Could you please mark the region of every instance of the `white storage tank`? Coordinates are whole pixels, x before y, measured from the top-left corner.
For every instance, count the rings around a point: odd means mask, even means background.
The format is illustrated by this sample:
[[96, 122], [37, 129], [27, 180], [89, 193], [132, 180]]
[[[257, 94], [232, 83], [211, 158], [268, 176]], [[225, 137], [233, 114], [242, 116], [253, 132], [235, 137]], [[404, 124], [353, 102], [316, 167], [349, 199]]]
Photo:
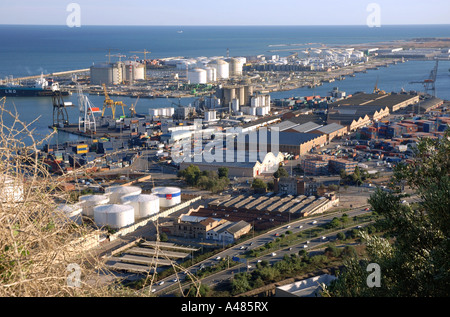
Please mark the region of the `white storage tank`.
[[177, 205], [181, 203], [181, 190], [180, 188], [172, 187], [156, 187], [152, 189], [152, 193], [160, 198], [160, 207], [171, 207]]
[[242, 74], [243, 64], [241, 61], [241, 60], [235, 58], [231, 58], [229, 64], [229, 75], [232, 76], [241, 76]]
[[109, 196], [110, 200], [109, 201], [110, 204], [121, 204], [121, 198], [127, 195], [138, 195], [142, 193], [142, 189], [140, 187], [134, 186], [113, 186], [105, 189], [105, 194]]
[[160, 201], [158, 196], [152, 195], [141, 194], [139, 195], [130, 195], [124, 196], [121, 200], [123, 204], [133, 206], [134, 210], [135, 219], [139, 219], [149, 217], [158, 213], [160, 209]]
[[216, 118], [216, 111], [214, 110], [210, 110], [212, 111], [206, 111], [205, 114], [205, 120], [206, 122], [218, 120]]
[[18, 178], [13, 177], [6, 175], [0, 175], [0, 198], [2, 202], [7, 203], [14, 203], [23, 201], [24, 195], [23, 182]]
[[205, 69], [207, 73], [207, 82], [210, 83], [215, 82], [217, 79], [217, 70], [215, 68], [211, 67], [206, 67]]
[[126, 227], [133, 224], [135, 220], [134, 214], [134, 210], [133, 206], [129, 205], [107, 204], [109, 205], [96, 206], [94, 209], [94, 220], [98, 227], [108, 226], [114, 229], [118, 229]]
[[110, 198], [106, 195], [87, 195], [79, 197], [79, 201], [81, 202], [82, 206], [82, 213], [84, 216], [93, 217], [94, 215], [94, 207], [107, 204], [108, 203]]
[[149, 115], [152, 116], [159, 116], [160, 114], [160, 109], [149, 109]]
[[229, 77], [229, 64], [223, 60], [218, 59], [213, 61], [208, 64], [209, 67], [213, 67], [216, 69], [217, 73], [217, 79], [228, 79]]
[[82, 207], [82, 203], [78, 203], [73, 205], [61, 204], [57, 206], [56, 211], [57, 212], [61, 215], [65, 217], [78, 224], [82, 224], [82, 213], [83, 209]]
[[207, 82], [207, 71], [204, 69], [199, 68], [195, 68], [193, 69], [188, 71], [188, 80], [189, 80], [191, 84], [206, 84]]

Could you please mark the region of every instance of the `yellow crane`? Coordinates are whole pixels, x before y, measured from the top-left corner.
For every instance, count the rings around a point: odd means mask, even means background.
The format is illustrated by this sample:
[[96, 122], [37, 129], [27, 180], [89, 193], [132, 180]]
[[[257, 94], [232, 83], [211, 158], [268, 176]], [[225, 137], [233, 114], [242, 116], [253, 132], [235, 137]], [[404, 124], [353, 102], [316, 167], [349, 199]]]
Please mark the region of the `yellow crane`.
[[116, 102], [111, 99], [108, 94], [107, 89], [105, 84], [103, 84], [104, 94], [105, 98], [102, 111], [102, 116], [103, 118], [106, 110], [106, 109], [110, 108], [112, 112], [112, 116], [115, 120], [116, 108], [118, 106], [122, 107], [122, 111], [124, 118], [125, 116], [125, 112], [124, 108], [128, 106], [121, 101], [116, 101]]
[[138, 96], [136, 102], [130, 106], [130, 111], [131, 117], [134, 117], [136, 114], [136, 106], [139, 100], [140, 96]]

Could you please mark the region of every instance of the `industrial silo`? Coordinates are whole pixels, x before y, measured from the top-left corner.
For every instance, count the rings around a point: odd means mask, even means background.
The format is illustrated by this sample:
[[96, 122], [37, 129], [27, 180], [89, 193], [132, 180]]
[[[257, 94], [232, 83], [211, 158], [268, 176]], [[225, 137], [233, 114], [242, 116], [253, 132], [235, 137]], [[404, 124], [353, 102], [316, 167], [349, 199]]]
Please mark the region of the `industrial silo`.
[[128, 195], [121, 198], [122, 203], [125, 205], [131, 205], [134, 209], [135, 219], [139, 219], [149, 217], [158, 213], [160, 209], [160, 201], [158, 196], [154, 195], [149, 195], [142, 194], [138, 195]]
[[152, 189], [152, 193], [160, 198], [160, 206], [163, 207], [172, 207], [176, 205], [181, 203], [181, 190], [180, 188], [172, 187], [156, 187]]
[[105, 194], [109, 196], [110, 200], [109, 201], [110, 204], [122, 204], [121, 199], [123, 196], [130, 195], [137, 195], [141, 194], [142, 190], [140, 187], [134, 186], [113, 186], [105, 189]]
[[108, 203], [110, 198], [106, 195], [87, 195], [79, 197], [79, 201], [81, 202], [82, 208], [82, 213], [84, 216], [93, 217], [94, 215], [94, 207], [107, 204]]
[[107, 204], [109, 205], [96, 206], [94, 209], [94, 221], [98, 227], [108, 226], [114, 229], [118, 229], [126, 227], [133, 224], [135, 220], [134, 214], [134, 210], [133, 206], [129, 205]]
[[195, 68], [193, 69], [188, 71], [188, 80], [189, 80], [191, 84], [206, 84], [207, 82], [207, 71], [204, 69], [199, 68]]

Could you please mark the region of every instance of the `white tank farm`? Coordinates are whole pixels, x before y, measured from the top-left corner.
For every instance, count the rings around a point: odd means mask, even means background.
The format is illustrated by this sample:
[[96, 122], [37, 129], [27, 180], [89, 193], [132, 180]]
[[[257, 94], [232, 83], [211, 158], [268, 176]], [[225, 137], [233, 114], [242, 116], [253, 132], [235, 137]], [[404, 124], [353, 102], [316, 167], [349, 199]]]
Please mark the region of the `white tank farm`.
[[108, 195], [110, 199], [109, 202], [111, 204], [121, 204], [121, 198], [127, 195], [138, 195], [142, 193], [142, 189], [140, 187], [134, 186], [112, 186], [105, 189], [105, 195]]
[[120, 229], [131, 225], [135, 222], [134, 211], [133, 206], [129, 205], [107, 204], [108, 205], [96, 206], [94, 209], [94, 221], [98, 227], [108, 226], [114, 229]]
[[108, 204], [110, 198], [106, 195], [87, 195], [79, 197], [79, 200], [82, 204], [82, 213], [84, 216], [93, 217], [94, 215], [94, 207], [102, 205]]
[[83, 209], [82, 207], [82, 203], [78, 203], [73, 205], [61, 204], [57, 206], [56, 211], [57, 212], [62, 216], [78, 224], [82, 224], [82, 213]]
[[157, 196], [159, 197], [160, 205], [160, 207], [172, 207], [181, 203], [181, 190], [180, 188], [172, 187], [156, 187], [152, 189], [152, 193]]
[[159, 198], [155, 195], [151, 195], [142, 194], [138, 195], [129, 195], [122, 197], [121, 201], [125, 205], [131, 205], [134, 209], [135, 219], [139, 219], [149, 217], [158, 213], [160, 209], [160, 203]]

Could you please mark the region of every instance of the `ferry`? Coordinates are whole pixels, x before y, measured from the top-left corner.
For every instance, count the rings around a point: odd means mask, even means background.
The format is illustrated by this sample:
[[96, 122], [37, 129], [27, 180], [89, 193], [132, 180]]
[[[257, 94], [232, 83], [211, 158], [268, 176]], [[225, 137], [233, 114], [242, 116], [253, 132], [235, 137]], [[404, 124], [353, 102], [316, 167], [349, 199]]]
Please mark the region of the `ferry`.
[[53, 96], [60, 92], [62, 96], [67, 96], [70, 94], [68, 91], [64, 91], [60, 90], [59, 84], [51, 80], [45, 80], [41, 74], [41, 77], [35, 81], [35, 83], [31, 85], [20, 85], [9, 83], [4, 85], [0, 85], [0, 97], [6, 96], [9, 97], [46, 97]]

